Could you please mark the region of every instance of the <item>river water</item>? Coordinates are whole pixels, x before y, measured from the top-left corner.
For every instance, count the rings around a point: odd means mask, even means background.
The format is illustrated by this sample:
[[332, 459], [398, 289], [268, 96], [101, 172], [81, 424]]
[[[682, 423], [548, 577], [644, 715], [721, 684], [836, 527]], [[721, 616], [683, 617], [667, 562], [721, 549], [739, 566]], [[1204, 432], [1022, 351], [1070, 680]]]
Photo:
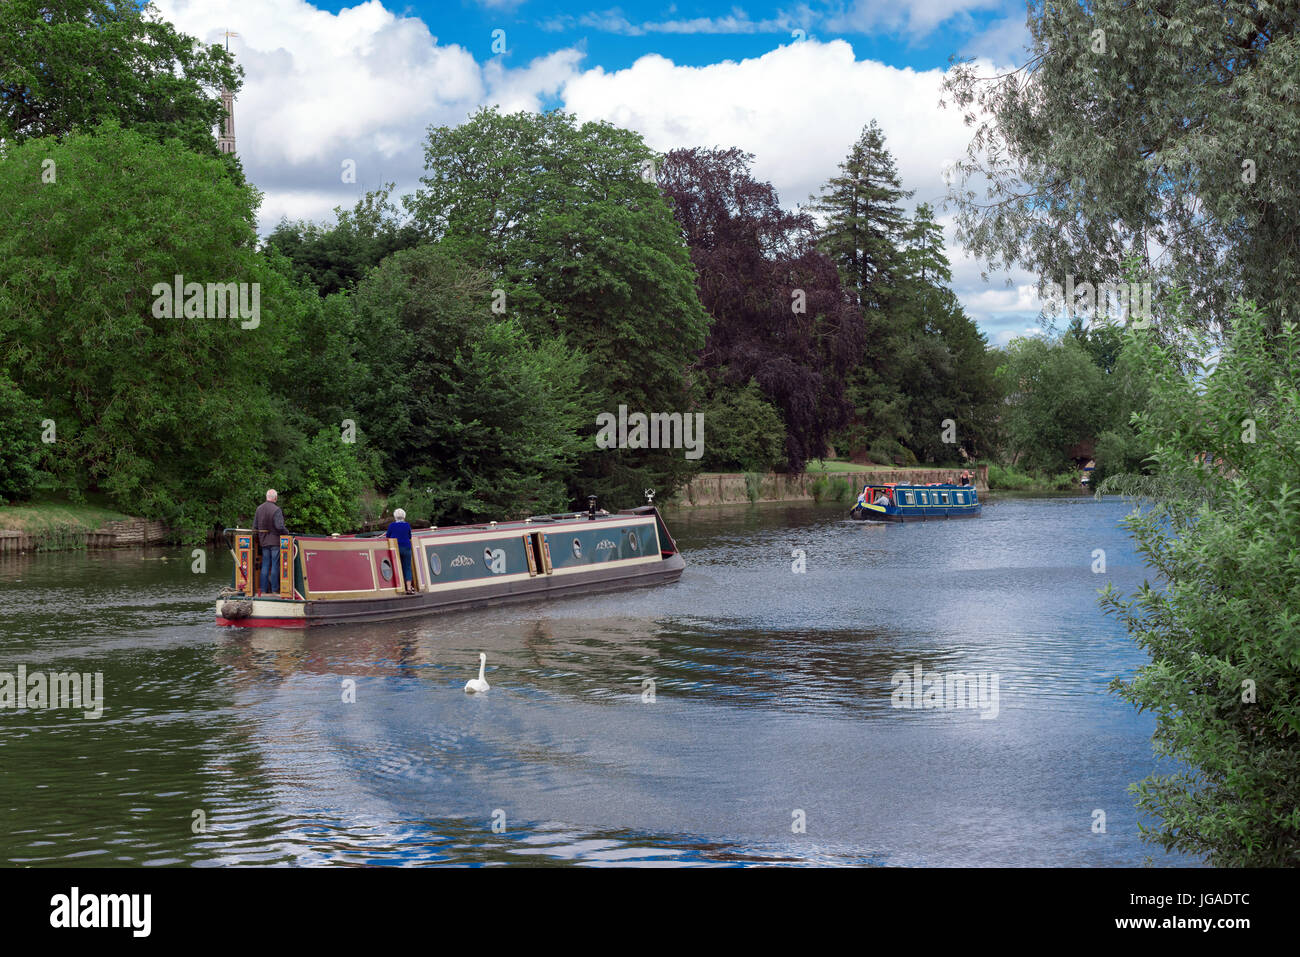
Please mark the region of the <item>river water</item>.
[[[994, 499], [979, 520], [884, 526], [847, 521], [842, 506], [776, 505], [699, 509], [666, 516], [689, 564], [680, 583], [659, 588], [431, 617], [420, 622], [325, 627], [307, 632], [219, 629], [212, 623], [214, 594], [229, 577], [229, 555], [209, 549], [205, 573], [195, 572], [190, 549], [0, 556], [0, 671], [103, 673], [104, 707], [98, 719], [73, 710], [0, 709], [0, 861], [8, 865], [335, 864], [638, 864], [1075, 865], [1193, 864], [1141, 843], [1129, 784], [1157, 771], [1149, 742], [1155, 723], [1107, 691], [1111, 678], [1131, 674], [1144, 657], [1096, 604], [1096, 591], [1108, 580], [1131, 592], [1144, 572], [1118, 522], [1129, 508], [1123, 501], [1055, 497]], [[979, 707], [896, 707], [893, 675], [913, 675], [981, 676]], [[482, 651], [488, 655], [487, 695], [464, 694]], [[1103, 549], [1106, 573], [1092, 571]]]

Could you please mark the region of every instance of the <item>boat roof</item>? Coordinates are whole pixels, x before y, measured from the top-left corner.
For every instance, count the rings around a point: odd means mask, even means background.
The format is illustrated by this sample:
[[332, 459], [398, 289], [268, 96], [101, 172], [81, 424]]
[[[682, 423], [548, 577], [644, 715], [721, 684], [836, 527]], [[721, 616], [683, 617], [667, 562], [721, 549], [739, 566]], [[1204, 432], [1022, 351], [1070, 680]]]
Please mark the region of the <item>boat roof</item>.
[[865, 483], [863, 488], [888, 488], [911, 489], [942, 488], [967, 489], [974, 488], [974, 484], [964, 485], [949, 482], [947, 483], [927, 483], [923, 484], [915, 483]]
[[[477, 523], [449, 526], [436, 526], [425, 528], [412, 528], [412, 537], [426, 537], [444, 535], [457, 535], [469, 532], [533, 531], [543, 528], [581, 523], [597, 524], [606, 523], [625, 523], [631, 520], [652, 518], [657, 514], [653, 506], [642, 506], [638, 508], [611, 513], [603, 510], [598, 510], [593, 520], [588, 512], [568, 512], [534, 516], [514, 521]], [[386, 528], [365, 532], [341, 533], [330, 535], [293, 535], [295, 539], [328, 541], [349, 540], [370, 540], [387, 536]], [[228, 532], [251, 532], [253, 529], [227, 529]]]

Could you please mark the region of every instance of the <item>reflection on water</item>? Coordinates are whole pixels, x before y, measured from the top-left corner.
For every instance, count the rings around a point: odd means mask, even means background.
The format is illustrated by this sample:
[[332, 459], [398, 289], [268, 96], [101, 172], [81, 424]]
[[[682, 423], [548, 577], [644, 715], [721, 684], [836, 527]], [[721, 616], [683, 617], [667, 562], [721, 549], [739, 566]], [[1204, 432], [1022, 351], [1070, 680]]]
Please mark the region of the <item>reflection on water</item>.
[[[211, 554], [207, 575], [193, 574], [189, 549], [0, 557], [0, 670], [100, 671], [106, 683], [105, 716], [93, 722], [72, 711], [0, 710], [0, 859], [11, 864], [227, 864], [231, 863], [703, 865], [779, 863], [939, 865], [1134, 865], [1153, 852], [1138, 842], [1130, 784], [1155, 770], [1149, 743], [1153, 722], [1106, 692], [1110, 679], [1140, 665], [1140, 654], [1095, 604], [1105, 580], [1131, 590], [1144, 576], [1118, 523], [1123, 502], [1052, 498], [993, 501], [979, 520], [892, 526], [853, 524], [838, 507], [776, 505], [695, 510], [668, 516], [689, 568], [673, 586], [389, 623], [290, 631], [217, 629], [212, 623], [212, 597], [229, 570], [225, 555]], [[891, 707], [892, 676], [919, 666], [927, 673], [997, 675], [997, 717], [972, 709]], [[464, 695], [481, 650], [488, 655], [488, 695]], [[1090, 571], [1097, 548], [1106, 551], [1107, 575]], [[1094, 809], [1106, 811], [1106, 833], [1092, 832]]]

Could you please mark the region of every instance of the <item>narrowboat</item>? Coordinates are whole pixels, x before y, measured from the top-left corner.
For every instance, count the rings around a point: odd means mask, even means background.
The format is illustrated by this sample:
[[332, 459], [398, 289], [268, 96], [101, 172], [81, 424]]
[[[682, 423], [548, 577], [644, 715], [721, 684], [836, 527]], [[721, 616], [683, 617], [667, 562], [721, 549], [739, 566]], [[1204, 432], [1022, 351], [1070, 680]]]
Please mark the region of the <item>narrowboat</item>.
[[216, 603], [216, 623], [221, 626], [298, 628], [321, 624], [402, 619], [438, 612], [533, 598], [568, 596], [675, 582], [686, 566], [657, 509], [652, 505], [611, 513], [591, 507], [590, 511], [530, 517], [519, 521], [412, 530], [412, 591], [408, 593], [396, 542], [382, 533], [322, 536], [281, 535], [278, 578], [273, 577], [271, 594], [260, 594], [256, 536], [252, 529], [226, 529], [234, 563], [232, 582]]
[[849, 516], [855, 519], [893, 522], [922, 521], [979, 516], [983, 510], [974, 485], [957, 485], [949, 483], [936, 483], [927, 485], [895, 484], [865, 486]]

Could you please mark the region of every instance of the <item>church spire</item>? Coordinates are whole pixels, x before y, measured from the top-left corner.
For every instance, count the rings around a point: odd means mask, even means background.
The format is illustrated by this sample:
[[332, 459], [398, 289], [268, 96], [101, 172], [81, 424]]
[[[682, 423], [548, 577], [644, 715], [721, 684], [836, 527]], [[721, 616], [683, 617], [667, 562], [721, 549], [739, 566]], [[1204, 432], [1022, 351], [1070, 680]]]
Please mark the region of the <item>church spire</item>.
[[[233, 110], [233, 95], [231, 91], [222, 87], [221, 98], [225, 114], [222, 126], [222, 132], [218, 139], [218, 150], [224, 154], [234, 154], [236, 150]], [[229, 51], [229, 38], [238, 34], [227, 30], [224, 34], [226, 41], [226, 50]]]

